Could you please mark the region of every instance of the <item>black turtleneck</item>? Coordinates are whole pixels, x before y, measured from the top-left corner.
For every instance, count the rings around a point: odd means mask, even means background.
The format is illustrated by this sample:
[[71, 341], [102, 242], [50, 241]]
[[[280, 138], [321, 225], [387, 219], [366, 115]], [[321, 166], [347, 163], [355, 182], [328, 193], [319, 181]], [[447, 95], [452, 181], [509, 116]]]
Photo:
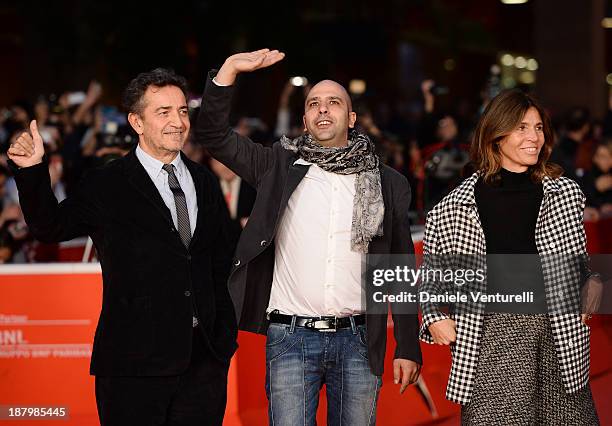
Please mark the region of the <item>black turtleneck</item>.
[[[487, 294], [498, 292], [513, 294], [520, 294], [524, 291], [534, 293], [534, 304], [487, 304], [487, 311], [523, 313], [546, 313], [546, 306], [542, 271], [539, 258], [533, 254], [538, 254], [535, 241], [535, 229], [541, 203], [543, 199], [543, 185], [532, 181], [529, 172], [515, 173], [502, 168], [498, 180], [488, 185], [480, 178], [475, 187], [476, 203], [486, 242], [487, 254]], [[519, 256], [529, 254], [533, 256]]]

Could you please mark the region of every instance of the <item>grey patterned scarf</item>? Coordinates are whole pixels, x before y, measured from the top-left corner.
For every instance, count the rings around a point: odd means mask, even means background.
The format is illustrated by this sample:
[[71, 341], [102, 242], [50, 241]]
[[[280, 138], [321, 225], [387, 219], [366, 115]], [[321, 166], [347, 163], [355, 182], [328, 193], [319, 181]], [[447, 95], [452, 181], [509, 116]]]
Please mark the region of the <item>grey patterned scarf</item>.
[[283, 148], [298, 153], [302, 159], [318, 166], [325, 171], [344, 175], [357, 174], [355, 181], [355, 195], [353, 203], [353, 211], [351, 233], [351, 251], [367, 253], [369, 243], [374, 237], [383, 235], [384, 204], [383, 200], [379, 167], [379, 160], [375, 152], [374, 146], [367, 135], [352, 131], [349, 136], [348, 147], [323, 147], [308, 134], [302, 136], [292, 140], [284, 136], [280, 137]]

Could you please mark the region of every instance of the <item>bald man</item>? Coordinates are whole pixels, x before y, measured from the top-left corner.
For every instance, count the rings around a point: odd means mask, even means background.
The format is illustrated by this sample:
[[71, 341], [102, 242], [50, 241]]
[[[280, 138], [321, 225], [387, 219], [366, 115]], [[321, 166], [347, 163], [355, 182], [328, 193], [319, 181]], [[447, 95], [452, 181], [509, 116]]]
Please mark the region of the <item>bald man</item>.
[[[255, 206], [238, 244], [229, 281], [229, 288], [237, 315], [240, 329], [267, 335], [266, 354], [266, 392], [269, 402], [269, 423], [276, 425], [314, 425], [320, 390], [326, 384], [328, 411], [328, 425], [375, 425], [377, 399], [382, 382], [387, 328], [387, 315], [366, 314], [361, 284], [362, 262], [366, 254], [414, 253], [407, 213], [410, 205], [410, 188], [406, 178], [380, 163], [370, 139], [354, 130], [356, 118], [347, 90], [335, 81], [324, 80], [315, 85], [307, 95], [303, 119], [305, 134], [293, 140], [284, 137], [269, 149], [231, 131], [228, 122], [234, 82], [238, 74], [270, 66], [284, 58], [284, 53], [264, 49], [230, 56], [217, 73], [210, 73], [195, 131], [196, 140], [207, 148], [213, 156], [258, 190]], [[418, 321], [415, 315], [393, 314], [396, 345], [394, 359], [394, 380], [401, 392], [417, 380], [422, 362], [417, 336]]]

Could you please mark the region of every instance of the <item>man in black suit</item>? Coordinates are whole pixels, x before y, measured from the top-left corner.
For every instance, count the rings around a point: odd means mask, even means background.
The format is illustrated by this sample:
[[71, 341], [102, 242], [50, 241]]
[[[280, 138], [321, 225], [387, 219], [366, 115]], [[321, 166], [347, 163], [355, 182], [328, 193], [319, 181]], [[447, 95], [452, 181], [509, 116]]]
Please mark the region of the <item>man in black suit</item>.
[[[266, 356], [266, 391], [269, 401], [269, 421], [278, 425], [314, 424], [320, 387], [325, 383], [328, 402], [328, 424], [369, 425], [375, 422], [376, 406], [383, 370], [387, 331], [387, 315], [366, 315], [361, 285], [363, 254], [414, 253], [409, 224], [410, 187], [406, 179], [389, 167], [381, 165], [368, 138], [351, 130], [356, 119], [348, 92], [336, 82], [325, 80], [313, 86], [306, 99], [304, 117], [305, 135], [292, 141], [285, 138], [268, 149], [231, 130], [228, 123], [234, 82], [239, 72], [249, 72], [272, 65], [285, 57], [281, 52], [264, 50], [237, 54], [228, 58], [217, 74], [211, 73], [207, 82], [194, 140], [204, 145], [214, 157], [226, 165], [257, 190], [256, 202], [238, 243], [229, 285], [241, 329], [267, 335]], [[421, 361], [417, 315], [399, 315], [393, 312], [394, 334], [397, 344], [394, 357], [394, 379], [402, 391], [418, 378]]]
[[48, 168], [43, 159], [44, 146], [35, 121], [30, 124], [30, 133], [23, 133], [10, 148], [7, 154], [17, 167], [15, 174], [25, 218], [34, 236], [41, 241], [63, 241], [82, 235], [91, 235], [101, 263], [103, 279], [103, 301], [93, 347], [90, 373], [96, 376], [96, 396], [100, 421], [104, 425], [220, 425], [225, 412], [228, 363], [236, 348], [237, 329], [234, 310], [227, 290], [227, 279], [232, 258], [225, 233], [229, 219], [216, 179], [208, 170], [186, 158], [181, 152], [190, 128], [184, 78], [164, 69], [156, 69], [137, 76], [127, 87], [124, 97], [129, 122], [139, 137], [138, 146], [127, 155], [89, 173], [67, 199], [58, 204], [50, 188]]

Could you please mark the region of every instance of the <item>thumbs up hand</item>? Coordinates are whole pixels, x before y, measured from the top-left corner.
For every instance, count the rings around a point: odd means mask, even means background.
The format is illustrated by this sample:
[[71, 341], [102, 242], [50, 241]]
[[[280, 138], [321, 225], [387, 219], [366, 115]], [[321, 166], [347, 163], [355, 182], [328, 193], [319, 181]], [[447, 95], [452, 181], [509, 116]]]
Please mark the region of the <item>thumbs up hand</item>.
[[29, 167], [41, 163], [44, 155], [44, 149], [43, 140], [38, 130], [36, 120], [32, 120], [30, 124], [30, 134], [26, 131], [19, 135], [9, 148], [7, 152], [9, 158], [19, 167]]

